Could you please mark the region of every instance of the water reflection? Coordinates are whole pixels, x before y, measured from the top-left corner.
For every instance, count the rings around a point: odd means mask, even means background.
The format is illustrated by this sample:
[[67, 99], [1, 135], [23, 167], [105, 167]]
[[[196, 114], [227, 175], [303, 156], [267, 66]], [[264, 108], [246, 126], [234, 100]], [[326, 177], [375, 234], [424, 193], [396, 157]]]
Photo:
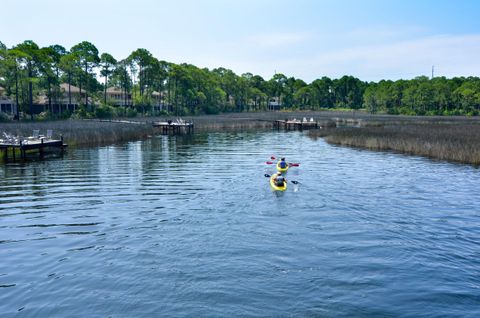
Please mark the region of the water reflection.
[[[480, 202], [473, 194], [477, 188], [479, 172], [470, 167], [387, 153], [378, 153], [331, 146], [299, 132], [222, 132], [181, 137], [160, 136], [144, 141], [91, 149], [71, 149], [64, 158], [22, 164], [11, 164], [0, 167], [0, 243], [0, 312], [7, 316], [37, 317], [94, 316], [282, 316], [286, 315], [301, 316], [401, 316], [408, 312], [415, 316], [427, 315], [466, 316], [478, 312], [480, 282], [477, 277], [480, 224], [479, 220]], [[273, 154], [301, 164], [288, 172], [287, 179], [300, 181], [283, 193], [272, 192], [264, 175], [273, 173], [274, 166], [265, 164]]]

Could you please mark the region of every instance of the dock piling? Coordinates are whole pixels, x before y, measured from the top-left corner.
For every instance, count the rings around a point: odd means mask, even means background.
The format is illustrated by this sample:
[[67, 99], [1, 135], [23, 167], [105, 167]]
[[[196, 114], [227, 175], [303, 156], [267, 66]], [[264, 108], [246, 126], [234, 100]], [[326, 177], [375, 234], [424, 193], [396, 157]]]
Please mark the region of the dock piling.
[[167, 135], [192, 134], [194, 131], [194, 126], [193, 122], [189, 122], [181, 121], [174, 122], [171, 120], [169, 120], [165, 122], [154, 122], [151, 124], [155, 127], [159, 128], [162, 134]]
[[317, 129], [320, 127], [317, 121], [309, 120], [311, 121], [302, 120], [304, 121], [292, 119], [294, 120], [291, 120], [286, 119], [284, 120], [275, 120], [273, 123], [273, 128], [277, 130], [279, 130], [282, 128], [287, 131], [292, 130], [297, 130], [302, 131], [305, 129]]
[[0, 149], [3, 150], [4, 158], [3, 158], [5, 162], [8, 162], [10, 158], [9, 151], [11, 148], [11, 157], [15, 162], [17, 159], [16, 151], [20, 151], [20, 159], [24, 161], [26, 160], [27, 154], [26, 156], [27, 151], [37, 150], [41, 158], [43, 158], [45, 154], [46, 148], [59, 148], [63, 154], [64, 149], [67, 145], [63, 143], [63, 137], [59, 140], [45, 140], [44, 138], [36, 139], [30, 139], [26, 141], [22, 140], [18, 141], [18, 143], [12, 142], [8, 142], [0, 143]]

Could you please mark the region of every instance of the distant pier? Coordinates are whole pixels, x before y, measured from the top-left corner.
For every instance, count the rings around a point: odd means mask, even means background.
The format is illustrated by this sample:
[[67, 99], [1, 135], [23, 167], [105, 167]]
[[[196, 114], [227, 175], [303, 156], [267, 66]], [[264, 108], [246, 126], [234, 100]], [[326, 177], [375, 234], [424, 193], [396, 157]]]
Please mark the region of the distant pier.
[[278, 130], [282, 129], [287, 130], [301, 130], [299, 131], [306, 129], [316, 129], [320, 128], [320, 126], [318, 122], [313, 120], [313, 118], [309, 119], [311, 120], [306, 120], [306, 118], [302, 119], [304, 120], [291, 119], [281, 120], [275, 120], [273, 123], [273, 128]]
[[178, 119], [174, 121], [173, 120], [169, 120], [165, 122], [153, 122], [152, 125], [160, 130], [162, 134], [166, 135], [170, 135], [191, 134], [194, 132], [194, 126], [193, 122], [189, 122], [179, 119]]

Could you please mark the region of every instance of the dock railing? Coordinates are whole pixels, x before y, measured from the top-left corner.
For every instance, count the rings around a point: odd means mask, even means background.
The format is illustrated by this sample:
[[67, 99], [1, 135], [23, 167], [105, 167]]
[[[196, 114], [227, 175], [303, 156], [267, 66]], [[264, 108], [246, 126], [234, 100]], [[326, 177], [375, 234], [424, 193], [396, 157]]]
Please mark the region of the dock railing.
[[40, 135], [40, 130], [34, 130], [32, 136], [26, 137], [13, 136], [3, 132], [0, 141], [0, 149], [3, 153], [3, 161], [9, 161], [10, 157], [15, 162], [18, 154], [22, 160], [25, 160], [27, 156], [27, 151], [38, 151], [38, 152], [42, 158], [47, 148], [54, 149], [59, 149], [62, 155], [66, 146], [63, 140], [63, 136], [60, 136], [60, 139], [53, 139], [53, 130], [47, 130], [47, 136]]

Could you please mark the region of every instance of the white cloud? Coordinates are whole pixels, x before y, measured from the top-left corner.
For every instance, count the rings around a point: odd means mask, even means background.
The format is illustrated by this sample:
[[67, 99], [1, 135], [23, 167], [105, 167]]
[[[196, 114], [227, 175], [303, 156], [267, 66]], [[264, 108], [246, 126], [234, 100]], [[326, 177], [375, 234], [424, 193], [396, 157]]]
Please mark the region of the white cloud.
[[346, 74], [357, 76], [365, 80], [371, 80], [409, 78], [421, 75], [428, 75], [433, 64], [437, 70], [437, 75], [450, 77], [455, 76], [480, 76], [480, 70], [480, 34], [451, 36], [450, 35], [434, 36], [408, 41], [403, 41], [389, 44], [361, 46], [322, 53], [307, 59], [296, 60], [292, 59], [281, 62], [288, 71], [306, 80], [311, 80], [325, 75], [333, 77], [338, 77]]
[[[286, 34], [266, 34], [249, 37], [247, 42], [243, 39], [213, 42], [206, 42], [192, 47], [191, 43], [175, 43], [175, 45], [163, 47], [157, 52], [151, 52], [168, 61], [178, 63], [187, 62], [197, 66], [210, 68], [223, 67], [231, 69], [239, 75], [246, 72], [260, 75], [267, 80], [276, 72], [302, 79], [308, 82], [323, 76], [338, 78], [344, 75], [352, 75], [366, 81], [378, 81], [382, 79], [408, 79], [423, 75], [430, 75], [432, 65], [435, 65], [435, 75], [448, 77], [459, 76], [480, 76], [480, 34], [426, 36], [412, 40], [396, 40], [373, 43], [352, 44], [344, 40], [350, 35], [320, 39], [310, 34], [290, 33]], [[329, 42], [336, 37], [339, 48], [332, 48]]]
[[[237, 42], [219, 43], [215, 47], [207, 45], [197, 49], [193, 55], [187, 50], [182, 54], [172, 52], [171, 58], [178, 57], [174, 62], [187, 61], [201, 67], [215, 68], [220, 66], [232, 69], [238, 74], [249, 72], [263, 76], [267, 81], [276, 72], [302, 79], [308, 82], [323, 76], [338, 78], [344, 75], [354, 75], [362, 80], [375, 81], [383, 79], [408, 79], [423, 75], [430, 75], [432, 65], [435, 65], [435, 75], [448, 77], [459, 76], [480, 76], [480, 33], [470, 35], [446, 35], [425, 37], [407, 41], [398, 41], [390, 43], [362, 45], [313, 54], [291, 52], [287, 55], [273, 54], [266, 52], [261, 53], [253, 46], [246, 46], [245, 42]], [[284, 40], [272, 40], [271, 45], [286, 45], [289, 41], [305, 39], [305, 37], [279, 37], [272, 38]], [[182, 55], [181, 61], [177, 60]], [[259, 36], [255, 38], [260, 40]]]

